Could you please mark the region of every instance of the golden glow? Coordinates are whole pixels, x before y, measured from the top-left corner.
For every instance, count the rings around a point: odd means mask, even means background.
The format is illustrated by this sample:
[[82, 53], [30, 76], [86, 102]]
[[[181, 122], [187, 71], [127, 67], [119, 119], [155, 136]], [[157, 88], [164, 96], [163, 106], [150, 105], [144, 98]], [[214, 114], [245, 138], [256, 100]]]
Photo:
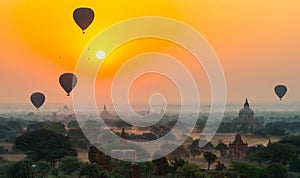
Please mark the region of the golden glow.
[[[190, 0], [185, 1], [179, 0], [150, 0], [140, 1], [135, 0], [125, 1], [116, 0], [106, 1], [51, 0], [46, 1], [28, 0], [11, 0], [1, 2], [0, 7], [1, 26], [0, 33], [0, 47], [1, 71], [0, 80], [6, 84], [1, 90], [0, 94], [1, 102], [20, 102], [28, 100], [28, 93], [37, 90], [42, 90], [48, 93], [50, 103], [58, 101], [65, 102], [71, 99], [63, 98], [64, 94], [57, 83], [57, 78], [61, 73], [74, 71], [77, 62], [82, 52], [90, 41], [99, 33], [110, 26], [120, 21], [135, 17], [146, 16], [162, 16], [176, 19], [195, 28], [205, 37], [215, 50], [223, 65], [228, 87], [228, 98], [230, 102], [242, 102], [246, 96], [254, 98], [258, 101], [276, 101], [272, 90], [275, 84], [283, 82], [292, 90], [286, 95], [286, 100], [299, 101], [300, 96], [299, 73], [300, 59], [300, 29], [299, 16], [300, 1], [285, 1], [281, 0], [267, 1], [256, 0], [248, 1], [234, 0], [230, 1]], [[183, 61], [187, 57], [192, 57], [174, 45], [156, 40], [145, 39], [126, 44], [105, 59], [105, 65], [101, 72], [102, 76], [98, 79], [99, 83], [110, 80], [113, 75], [121, 64], [133, 56], [144, 52], [159, 51], [168, 53]], [[95, 20], [83, 35], [81, 30], [74, 22], [72, 16], [73, 10], [79, 7], [91, 7], [95, 13]], [[201, 72], [199, 85], [208, 83], [205, 74]], [[89, 59], [92, 64], [96, 59], [95, 52]], [[196, 69], [191, 61], [188, 65], [192, 71]], [[6, 93], [11, 93], [15, 91], [9, 97]]]

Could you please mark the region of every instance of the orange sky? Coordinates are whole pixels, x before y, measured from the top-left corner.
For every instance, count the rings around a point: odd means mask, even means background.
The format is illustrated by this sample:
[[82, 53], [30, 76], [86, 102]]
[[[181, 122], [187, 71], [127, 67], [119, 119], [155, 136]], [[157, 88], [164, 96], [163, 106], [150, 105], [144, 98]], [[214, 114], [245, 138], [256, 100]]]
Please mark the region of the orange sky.
[[[112, 1], [70, 0], [65, 1], [57, 0], [46, 1], [28, 0], [1, 1], [0, 10], [1, 23], [0, 36], [0, 57], [1, 61], [0, 80], [2, 84], [0, 88], [0, 103], [25, 103], [29, 101], [29, 95], [35, 91], [43, 91], [47, 96], [47, 103], [61, 102], [70, 103], [72, 99], [67, 97], [58, 84], [58, 78], [61, 73], [74, 71], [77, 61], [85, 47], [96, 35], [108, 27], [118, 22], [132, 17], [149, 16], [161, 16], [173, 18], [185, 23], [197, 29], [207, 40], [215, 50], [223, 67], [227, 84], [228, 103], [241, 103], [247, 95], [252, 103], [269, 102], [279, 102], [272, 91], [275, 84], [283, 83], [288, 86], [288, 93], [283, 102], [289, 102], [300, 101], [300, 85], [299, 81], [300, 73], [300, 20], [300, 1], [295, 0], [287, 1], [280, 0], [268, 1], [252, 0], [246, 1], [234, 0], [228, 1], [204, 0], [151, 0], [139, 1], [135, 0], [123, 1], [110, 0]], [[131, 42], [117, 49], [107, 60], [99, 74], [96, 90], [97, 96], [102, 99], [99, 103], [109, 102], [109, 84], [114, 73], [125, 61], [137, 54], [154, 51], [167, 53], [176, 57], [188, 67], [191, 72], [195, 75], [203, 101], [208, 102], [210, 98], [208, 81], [200, 65], [195, 65], [192, 58], [186, 51], [175, 45], [164, 41], [145, 39]], [[132, 87], [132, 100], [137, 103], [147, 103], [147, 97], [149, 93], [158, 91], [166, 92], [172, 102], [176, 102], [178, 94], [174, 85], [162, 77], [149, 75], [139, 78]], [[84, 35], [72, 19], [73, 10], [79, 7], [91, 7], [95, 13], [95, 19]], [[97, 62], [94, 56], [91, 56], [90, 63]], [[144, 87], [151, 83], [151, 87]]]

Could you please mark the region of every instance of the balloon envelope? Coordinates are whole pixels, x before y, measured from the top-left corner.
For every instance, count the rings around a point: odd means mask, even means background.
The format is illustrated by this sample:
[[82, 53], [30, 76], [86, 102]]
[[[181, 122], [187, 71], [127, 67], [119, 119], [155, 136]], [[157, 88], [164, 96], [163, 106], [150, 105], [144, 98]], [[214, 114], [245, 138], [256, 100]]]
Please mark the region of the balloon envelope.
[[284, 85], [277, 85], [274, 90], [276, 94], [280, 99], [280, 100], [284, 97], [287, 92], [287, 87]]
[[76, 85], [77, 83], [77, 78], [74, 74], [70, 73], [66, 73], [62, 74], [59, 78], [59, 82], [62, 88], [66, 91], [67, 95], [68, 97], [70, 93]]
[[44, 104], [45, 100], [45, 95], [43, 93], [39, 92], [36, 92], [32, 94], [30, 98], [33, 105], [38, 109]]
[[88, 8], [78, 8], [74, 10], [73, 14], [73, 18], [76, 23], [82, 30], [83, 31], [87, 28], [88, 28], [91, 23], [93, 22], [94, 18], [94, 13], [92, 9]]

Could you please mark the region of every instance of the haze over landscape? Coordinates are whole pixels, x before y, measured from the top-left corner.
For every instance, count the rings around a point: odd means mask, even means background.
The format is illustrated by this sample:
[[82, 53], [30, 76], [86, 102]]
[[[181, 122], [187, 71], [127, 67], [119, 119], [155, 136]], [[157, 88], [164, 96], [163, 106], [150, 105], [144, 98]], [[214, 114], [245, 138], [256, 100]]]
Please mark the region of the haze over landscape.
[[43, 1], [33, 0], [12, 0], [0, 2], [0, 84], [0, 178], [82, 178], [159, 178], [163, 177], [178, 178], [300, 178], [300, 59], [300, 1], [286, 1], [280, 0], [268, 1], [254, 0], [250, 1], [158, 0], [144, 1], [130, 0], [126, 1], [54, 0]]

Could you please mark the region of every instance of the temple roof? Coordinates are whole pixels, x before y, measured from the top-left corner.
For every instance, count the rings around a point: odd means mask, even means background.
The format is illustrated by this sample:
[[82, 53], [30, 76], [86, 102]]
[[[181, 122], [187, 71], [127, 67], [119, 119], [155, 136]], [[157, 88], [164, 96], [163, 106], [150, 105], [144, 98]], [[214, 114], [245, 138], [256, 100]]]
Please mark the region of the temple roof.
[[240, 134], [241, 133], [237, 133], [235, 137], [235, 139], [232, 144], [233, 145], [246, 145], [246, 143], [244, 143]]
[[246, 96], [246, 100], [244, 104], [244, 108], [249, 108], [249, 105], [247, 97]]
[[242, 119], [241, 117], [244, 115], [248, 115], [249, 117], [253, 117], [254, 120], [254, 111], [250, 108], [247, 97], [246, 100], [244, 104], [244, 108], [241, 109], [239, 113], [239, 118]]

